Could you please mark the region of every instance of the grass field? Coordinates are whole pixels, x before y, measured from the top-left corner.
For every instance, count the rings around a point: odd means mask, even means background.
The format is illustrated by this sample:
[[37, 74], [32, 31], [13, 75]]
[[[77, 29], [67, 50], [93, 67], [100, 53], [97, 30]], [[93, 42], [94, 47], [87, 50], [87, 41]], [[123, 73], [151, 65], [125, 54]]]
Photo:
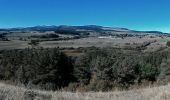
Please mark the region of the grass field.
[[[148, 47], [146, 51], [153, 51], [159, 49], [160, 47], [164, 47], [166, 46], [166, 42], [170, 40], [170, 37], [164, 36], [161, 37], [154, 34], [150, 35], [141, 35], [141, 37], [136, 36], [120, 38], [120, 37], [102, 38], [100, 38], [100, 36], [89, 37], [77, 39], [64, 40], [60, 40], [54, 41], [56, 40], [50, 41], [52, 40], [48, 41], [44, 40], [39, 42], [39, 47], [49, 48], [60, 47], [67, 48], [74, 47], [72, 48], [87, 47], [93, 47], [91, 46], [100, 47], [108, 47], [125, 48], [130, 46], [135, 47], [136, 45], [140, 45], [145, 42], [156, 41], [158, 42], [152, 43], [148, 46]], [[44, 33], [37, 32], [23, 33], [17, 33], [17, 32], [15, 33], [7, 34], [6, 37], [11, 41], [0, 41], [0, 50], [13, 49], [21, 49], [26, 48], [31, 46], [27, 44], [33, 39], [34, 41], [35, 39], [40, 40], [42, 39], [38, 38], [33, 38], [30, 36], [39, 36], [47, 34], [51, 34], [50, 32]], [[59, 36], [64, 37], [73, 37], [73, 35], [63, 35], [59, 34]], [[131, 33], [132, 35], [134, 34], [132, 33]], [[110, 36], [105, 36], [108, 37]]]
[[0, 50], [4, 50], [13, 49], [21, 49], [29, 47], [28, 42], [29, 41], [22, 41], [16, 40], [12, 40], [10, 41], [0, 41]]
[[20, 87], [13, 86], [0, 83], [0, 100], [169, 100], [170, 98], [170, 85], [163, 86], [150, 88], [134, 90], [127, 91], [123, 91], [105, 92], [94, 92], [82, 93], [76, 92], [78, 93], [65, 92], [61, 92], [55, 91], [57, 92], [52, 91], [48, 91], [32, 90]]

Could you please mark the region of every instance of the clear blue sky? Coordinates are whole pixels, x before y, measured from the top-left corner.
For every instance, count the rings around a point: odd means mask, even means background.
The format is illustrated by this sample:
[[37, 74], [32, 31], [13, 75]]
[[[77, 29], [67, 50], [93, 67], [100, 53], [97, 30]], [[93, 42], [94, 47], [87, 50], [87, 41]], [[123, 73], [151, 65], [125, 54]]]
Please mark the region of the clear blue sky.
[[22, 27], [40, 25], [86, 25], [93, 24], [98, 25], [118, 27], [122, 27], [139, 30], [156, 30], [166, 32], [170, 32], [170, 0], [0, 0], [0, 26], [1, 28], [12, 27]]

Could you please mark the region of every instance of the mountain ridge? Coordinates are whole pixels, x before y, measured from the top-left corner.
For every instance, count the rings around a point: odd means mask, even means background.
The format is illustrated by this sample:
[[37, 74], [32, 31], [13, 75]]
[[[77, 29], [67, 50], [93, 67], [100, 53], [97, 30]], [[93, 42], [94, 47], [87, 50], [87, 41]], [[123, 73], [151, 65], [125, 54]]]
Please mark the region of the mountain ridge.
[[162, 34], [166, 34], [166, 33], [159, 31], [143, 31], [131, 30], [127, 28], [113, 27], [108, 27], [96, 25], [89, 25], [77, 26], [61, 25], [58, 26], [54, 25], [41, 25], [43, 26], [38, 25], [40, 26], [26, 27], [6, 28], [0, 28], [0, 31], [49, 31], [64, 30], [73, 30], [71, 31], [84, 30], [99, 31], [109, 31], [124, 32], [129, 32], [144, 33], [151, 33]]

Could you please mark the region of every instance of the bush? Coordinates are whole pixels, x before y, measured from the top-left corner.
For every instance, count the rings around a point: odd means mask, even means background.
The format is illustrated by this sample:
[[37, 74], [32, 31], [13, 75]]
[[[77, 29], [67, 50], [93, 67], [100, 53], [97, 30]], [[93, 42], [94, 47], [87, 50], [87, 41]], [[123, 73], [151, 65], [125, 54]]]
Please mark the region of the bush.
[[152, 81], [155, 81], [157, 76], [159, 73], [158, 69], [152, 65], [150, 64], [146, 64], [142, 65], [140, 69], [142, 78], [145, 79]]
[[91, 78], [91, 73], [92, 75], [91, 70], [91, 69], [89, 64], [90, 60], [91, 59], [85, 56], [82, 57], [80, 57], [76, 59], [74, 66], [74, 75], [79, 83], [84, 85], [89, 83], [89, 82]]
[[170, 55], [168, 55], [166, 60], [165, 58], [164, 58], [161, 63], [160, 68], [160, 73], [158, 78], [159, 80], [163, 80], [170, 81], [169, 79], [166, 79], [166, 76], [170, 75]]
[[118, 61], [112, 66], [113, 70], [114, 79], [116, 83], [117, 84], [118, 84], [122, 87], [128, 87], [130, 85], [135, 83], [135, 81], [136, 79], [138, 83], [138, 80], [137, 80], [139, 76], [139, 67], [136, 60], [139, 58], [134, 57], [130, 57], [124, 58], [124, 57], [122, 58]]
[[93, 74], [96, 75], [97, 79], [106, 80], [112, 80], [113, 79], [112, 72], [112, 66], [114, 63], [114, 61], [109, 58], [106, 56], [107, 57], [101, 56], [97, 56], [95, 60], [94, 58], [91, 62], [91, 65], [93, 69]]
[[37, 46], [39, 43], [39, 41], [37, 40], [31, 40], [28, 44], [32, 46]]
[[113, 86], [112, 82], [108, 81], [100, 80], [93, 82], [86, 86], [86, 90], [89, 91], [106, 91], [104, 92], [108, 91], [107, 92], [111, 90], [112, 90]]
[[170, 47], [170, 41], [168, 41], [166, 45], [169, 47]]

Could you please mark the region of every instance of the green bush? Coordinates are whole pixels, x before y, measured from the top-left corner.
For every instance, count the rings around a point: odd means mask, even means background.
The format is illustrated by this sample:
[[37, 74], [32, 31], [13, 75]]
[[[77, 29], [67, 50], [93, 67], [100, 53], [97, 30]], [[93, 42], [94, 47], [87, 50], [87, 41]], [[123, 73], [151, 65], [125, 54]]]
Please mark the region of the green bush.
[[158, 69], [152, 65], [150, 64], [145, 64], [143, 65], [142, 65], [140, 69], [142, 78], [147, 79], [151, 81], [155, 81], [156, 79], [156, 77], [159, 73]]

